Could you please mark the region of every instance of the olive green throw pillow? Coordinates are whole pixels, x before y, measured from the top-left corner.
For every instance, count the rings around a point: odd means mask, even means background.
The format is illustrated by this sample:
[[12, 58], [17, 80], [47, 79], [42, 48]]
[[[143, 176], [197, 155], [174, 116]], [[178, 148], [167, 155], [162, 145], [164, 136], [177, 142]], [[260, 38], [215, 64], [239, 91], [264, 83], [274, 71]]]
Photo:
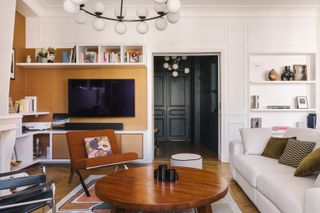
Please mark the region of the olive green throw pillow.
[[308, 155], [301, 161], [296, 170], [294, 176], [300, 176], [300, 177], [313, 175], [315, 173], [320, 171], [320, 148], [319, 148], [315, 150]]
[[266, 146], [262, 154], [262, 156], [272, 158], [279, 159], [283, 153], [286, 147], [287, 143], [289, 139], [296, 139], [296, 137], [288, 138], [284, 138], [270, 137]]

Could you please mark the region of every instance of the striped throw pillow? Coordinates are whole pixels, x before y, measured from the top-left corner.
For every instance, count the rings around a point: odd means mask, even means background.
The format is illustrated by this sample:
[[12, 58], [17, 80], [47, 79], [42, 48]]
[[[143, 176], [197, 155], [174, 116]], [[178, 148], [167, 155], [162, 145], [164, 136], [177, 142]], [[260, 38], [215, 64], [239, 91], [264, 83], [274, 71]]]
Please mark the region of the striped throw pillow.
[[289, 139], [286, 147], [284, 151], [279, 160], [279, 163], [287, 165], [294, 167], [297, 167], [304, 158], [313, 151], [314, 148], [316, 143], [314, 142], [310, 142], [297, 140], [293, 139]]

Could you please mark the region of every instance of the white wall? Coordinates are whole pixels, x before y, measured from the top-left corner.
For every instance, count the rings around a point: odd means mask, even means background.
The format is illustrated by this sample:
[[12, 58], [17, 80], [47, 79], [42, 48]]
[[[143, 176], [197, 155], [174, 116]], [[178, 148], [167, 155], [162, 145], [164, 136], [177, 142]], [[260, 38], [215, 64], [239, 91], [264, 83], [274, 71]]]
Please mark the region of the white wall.
[[95, 32], [90, 25], [90, 21], [85, 25], [75, 25], [70, 17], [55, 17], [27, 18], [27, 47], [36, 48], [47, 46], [62, 47], [71, 47], [76, 43], [134, 44], [138, 43], [146, 45], [147, 52], [148, 84], [148, 131], [145, 148], [146, 152], [145, 162], [150, 162], [153, 157], [152, 131], [153, 119], [153, 74], [152, 53], [221, 53], [221, 71], [222, 105], [221, 114], [222, 118], [221, 131], [221, 160], [228, 161], [228, 145], [230, 140], [239, 138], [238, 128], [248, 127], [248, 58], [250, 52], [317, 52], [317, 30], [318, 8], [301, 6], [295, 7], [231, 7], [188, 7], [183, 9], [181, 21], [175, 25], [170, 25], [166, 31], [158, 33], [150, 22], [150, 32], [144, 36], [138, 35], [135, 30], [135, 25], [128, 24], [128, 29], [126, 35], [120, 36], [115, 34], [113, 30], [113, 24], [107, 22], [107, 28], [102, 32]]
[[16, 0], [2, 0], [0, 10], [0, 30], [1, 34], [0, 43], [0, 77], [1, 81], [0, 86], [0, 99], [1, 97], [0, 106], [0, 116], [8, 114], [9, 84], [10, 80], [11, 58], [11, 53], [13, 45], [13, 36], [14, 28], [15, 14]]

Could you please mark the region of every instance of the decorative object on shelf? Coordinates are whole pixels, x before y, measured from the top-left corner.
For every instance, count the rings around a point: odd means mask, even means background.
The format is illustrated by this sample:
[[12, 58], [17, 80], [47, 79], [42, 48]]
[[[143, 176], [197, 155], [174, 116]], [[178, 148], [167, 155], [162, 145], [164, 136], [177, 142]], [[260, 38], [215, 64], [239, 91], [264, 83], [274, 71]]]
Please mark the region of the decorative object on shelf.
[[40, 144], [40, 139], [38, 138], [35, 139], [34, 153], [35, 157], [40, 157], [42, 154], [42, 144]]
[[171, 182], [176, 182], [179, 178], [179, 176], [175, 169], [169, 168], [168, 167], [166, 164], [160, 164], [157, 169], [154, 170], [154, 178], [159, 181], [164, 182], [166, 181]]
[[26, 63], [31, 63], [32, 62], [31, 57], [30, 55], [27, 55], [26, 59]]
[[65, 63], [69, 63], [69, 52], [67, 51], [63, 51], [62, 54], [62, 62]]
[[298, 96], [296, 97], [297, 101], [297, 108], [300, 109], [308, 109], [308, 103], [307, 96]]
[[290, 109], [291, 108], [290, 105], [269, 105], [268, 104], [267, 109]]
[[50, 63], [54, 63], [55, 61], [55, 55], [56, 49], [51, 47], [48, 48], [48, 53], [47, 62]]
[[96, 51], [92, 50], [84, 49], [83, 54], [83, 62], [86, 63], [96, 63], [98, 59], [97, 56], [98, 55]]
[[251, 118], [251, 128], [261, 128], [262, 126], [262, 118], [258, 117], [259, 118]]
[[75, 14], [74, 21], [79, 24], [85, 24], [89, 15], [94, 17], [92, 24], [94, 29], [98, 31], [104, 30], [105, 26], [105, 20], [113, 21], [117, 22], [114, 27], [115, 32], [121, 35], [125, 33], [127, 29], [125, 22], [134, 22], [138, 23], [136, 29], [140, 34], [144, 34], [148, 32], [149, 28], [147, 21], [155, 20], [155, 27], [160, 31], [166, 30], [167, 25], [167, 21], [173, 24], [178, 22], [180, 18], [179, 11], [181, 7], [181, 0], [155, 0], [155, 11], [157, 15], [152, 17], [148, 17], [149, 12], [147, 8], [143, 7], [138, 8], [136, 12], [138, 18], [134, 19], [130, 19], [126, 18], [126, 10], [123, 5], [123, 0], [120, 0], [120, 7], [115, 8], [114, 13], [115, 17], [111, 17], [103, 16], [105, 10], [105, 6], [102, 2], [98, 1], [93, 4], [93, 12], [88, 10], [85, 4], [86, 0], [65, 0], [63, 4], [64, 10], [69, 13]]
[[14, 80], [15, 78], [16, 61], [16, 57], [15, 48], [12, 48], [11, 61], [11, 66], [10, 75], [10, 79]]
[[259, 109], [259, 95], [252, 95], [251, 98], [251, 109]]
[[35, 52], [36, 52], [36, 61], [40, 63], [47, 63], [48, 61], [48, 50], [45, 48], [40, 48], [42, 49], [37, 48]]
[[281, 76], [281, 80], [284, 81], [292, 81], [293, 79], [293, 73], [290, 68], [290, 66], [285, 66], [285, 70], [282, 72]]
[[13, 102], [12, 98], [10, 96], [9, 98], [9, 113], [15, 113]]
[[303, 80], [307, 80], [307, 66], [305, 65], [293, 65], [293, 70], [294, 80], [298, 80], [299, 81]]
[[185, 74], [189, 74], [190, 72], [190, 68], [188, 67], [181, 68], [181, 65], [180, 67], [179, 62], [182, 60], [186, 60], [187, 58], [187, 56], [165, 56], [164, 58], [164, 62], [163, 67], [169, 71], [171, 71], [173, 77], [177, 77], [179, 74], [179, 72], [184, 72]]
[[313, 113], [309, 113], [307, 117], [307, 127], [310, 128], [316, 128], [317, 114]]
[[280, 77], [279, 75], [275, 69], [272, 69], [268, 74], [268, 79], [271, 81], [277, 81], [281, 78]]

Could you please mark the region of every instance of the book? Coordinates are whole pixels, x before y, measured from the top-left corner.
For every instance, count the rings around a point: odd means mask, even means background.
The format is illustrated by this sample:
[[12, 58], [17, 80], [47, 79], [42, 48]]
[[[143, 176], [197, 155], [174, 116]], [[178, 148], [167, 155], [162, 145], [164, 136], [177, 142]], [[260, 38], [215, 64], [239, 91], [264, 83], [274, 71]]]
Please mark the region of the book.
[[268, 104], [267, 109], [290, 109], [291, 108], [290, 105], [269, 105]]

